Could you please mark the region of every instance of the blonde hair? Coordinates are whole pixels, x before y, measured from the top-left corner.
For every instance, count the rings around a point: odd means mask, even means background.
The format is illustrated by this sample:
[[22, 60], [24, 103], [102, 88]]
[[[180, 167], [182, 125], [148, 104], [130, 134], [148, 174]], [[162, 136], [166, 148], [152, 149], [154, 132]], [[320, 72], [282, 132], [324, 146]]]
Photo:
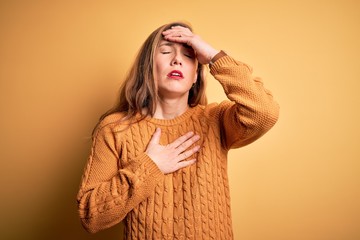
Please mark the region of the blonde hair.
[[[131, 119], [137, 114], [141, 115], [142, 119], [149, 115], [152, 117], [156, 109], [157, 90], [154, 78], [154, 72], [153, 65], [154, 53], [160, 41], [163, 39], [162, 32], [174, 26], [182, 26], [188, 28], [192, 31], [192, 29], [190, 25], [183, 22], [174, 22], [162, 26], [153, 31], [145, 41], [140, 49], [132, 67], [121, 87], [119, 96], [115, 105], [100, 117], [100, 121], [112, 113], [121, 112], [125, 113], [125, 119]], [[207, 99], [205, 93], [205, 80], [204, 65], [198, 63], [198, 69], [197, 80], [193, 87], [189, 91], [188, 103], [191, 108], [199, 104], [203, 105], [207, 105]]]

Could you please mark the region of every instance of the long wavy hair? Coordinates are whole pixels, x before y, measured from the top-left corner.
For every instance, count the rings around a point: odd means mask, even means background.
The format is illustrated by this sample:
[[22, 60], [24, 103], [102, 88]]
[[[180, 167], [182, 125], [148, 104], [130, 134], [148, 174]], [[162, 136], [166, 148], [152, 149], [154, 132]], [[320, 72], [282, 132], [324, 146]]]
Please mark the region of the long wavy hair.
[[[109, 115], [118, 112], [122, 112], [126, 114], [124, 120], [132, 119], [136, 114], [140, 114], [142, 119], [149, 115], [153, 116], [155, 112], [158, 93], [154, 78], [154, 54], [161, 40], [163, 39], [162, 32], [174, 26], [182, 26], [188, 28], [192, 31], [191, 25], [183, 22], [172, 22], [158, 28], [150, 34], [140, 49], [134, 63], [120, 88], [120, 93], [115, 105], [101, 116], [99, 122]], [[188, 103], [191, 108], [199, 104], [204, 105], [208, 104], [205, 92], [205, 66], [199, 63], [197, 71], [197, 81], [189, 91]]]

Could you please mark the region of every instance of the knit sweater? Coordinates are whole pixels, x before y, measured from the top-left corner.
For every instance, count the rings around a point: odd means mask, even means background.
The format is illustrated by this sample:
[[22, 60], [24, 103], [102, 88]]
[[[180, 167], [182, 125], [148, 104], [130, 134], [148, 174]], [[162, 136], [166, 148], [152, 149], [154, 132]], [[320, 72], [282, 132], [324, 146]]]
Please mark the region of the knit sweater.
[[[277, 120], [279, 109], [270, 92], [264, 88], [261, 80], [252, 76], [252, 69], [247, 65], [235, 60], [229, 56], [224, 56], [211, 65], [210, 72], [221, 84], [229, 100], [190, 108], [183, 114], [173, 119], [167, 120], [148, 117], [139, 121], [133, 121], [130, 127], [127, 121], [120, 121], [125, 115], [121, 113], [111, 114], [102, 121], [95, 132], [90, 156], [84, 172], [77, 198], [80, 218], [84, 227], [90, 232], [94, 232], [111, 227], [125, 219], [125, 239], [233, 239], [227, 166], [227, 154], [230, 149], [244, 146], [259, 138], [271, 128]], [[190, 158], [197, 158], [196, 163], [165, 176], [145, 152], [148, 143], [157, 127], [162, 129], [160, 144], [167, 145], [187, 132], [192, 131], [201, 136], [196, 145], [201, 145], [201, 150]]]

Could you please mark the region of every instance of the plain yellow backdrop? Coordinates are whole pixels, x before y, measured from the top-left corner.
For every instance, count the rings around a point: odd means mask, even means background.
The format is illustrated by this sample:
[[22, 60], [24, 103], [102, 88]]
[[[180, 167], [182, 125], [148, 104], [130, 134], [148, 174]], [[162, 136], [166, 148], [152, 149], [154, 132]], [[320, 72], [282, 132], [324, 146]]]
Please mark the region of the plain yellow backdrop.
[[[122, 225], [91, 236], [83, 230], [77, 217], [76, 196], [83, 168], [89, 153], [90, 133], [100, 114], [110, 107], [114, 100], [121, 82], [145, 38], [158, 26], [176, 20], [190, 21], [196, 32], [215, 47], [226, 51], [235, 58], [251, 65], [254, 69], [254, 74], [263, 78], [266, 87], [270, 89], [281, 106], [280, 119], [273, 129], [261, 139], [246, 147], [229, 152], [229, 168], [233, 221], [235, 240], [360, 240], [360, 110], [360, 2], [347, 0], [332, 1], [240, 0], [127, 1], [35, 1], [16, 0], [0, 2], [0, 144], [1, 216], [0, 229], [1, 239], [122, 239]], [[225, 97], [220, 85], [208, 74], [208, 96], [210, 101], [222, 101]]]

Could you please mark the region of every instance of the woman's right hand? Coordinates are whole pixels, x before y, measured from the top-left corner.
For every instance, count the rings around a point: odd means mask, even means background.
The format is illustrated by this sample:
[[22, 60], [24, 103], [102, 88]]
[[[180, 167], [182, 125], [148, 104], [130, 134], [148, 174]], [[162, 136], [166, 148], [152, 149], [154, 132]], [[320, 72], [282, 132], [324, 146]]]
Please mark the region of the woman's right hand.
[[200, 147], [199, 145], [189, 149], [192, 145], [200, 139], [200, 135], [196, 135], [192, 132], [188, 132], [171, 143], [167, 145], [160, 145], [161, 128], [157, 128], [150, 141], [145, 152], [154, 162], [164, 174], [172, 173], [180, 169], [188, 166], [195, 163], [197, 159], [193, 158], [188, 160], [184, 160], [191, 156], [195, 153], [199, 151]]
[[189, 46], [191, 46], [196, 53], [198, 61], [202, 64], [208, 64], [219, 51], [214, 48], [209, 44], [203, 40], [202, 39], [199, 35], [194, 34], [191, 30], [185, 27], [179, 26], [173, 26], [173, 27], [167, 30], [162, 33], [165, 39], [169, 41], [179, 43], [186, 44]]

